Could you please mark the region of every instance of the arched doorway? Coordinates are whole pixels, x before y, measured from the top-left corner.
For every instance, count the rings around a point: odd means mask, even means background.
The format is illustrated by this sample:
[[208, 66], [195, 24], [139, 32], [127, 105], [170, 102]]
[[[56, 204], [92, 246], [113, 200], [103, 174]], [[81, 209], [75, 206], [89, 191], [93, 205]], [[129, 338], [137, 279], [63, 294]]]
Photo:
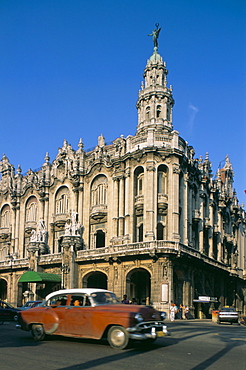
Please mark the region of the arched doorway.
[[3, 279], [0, 279], [0, 299], [2, 300], [6, 300], [7, 296], [7, 281]]
[[135, 299], [138, 304], [145, 304], [147, 305], [151, 303], [151, 293], [150, 274], [148, 271], [142, 268], [137, 268], [139, 269], [134, 269], [129, 272], [126, 278], [126, 293], [127, 295], [129, 300]]
[[107, 275], [101, 272], [97, 271], [96, 272], [92, 272], [88, 274], [83, 278], [82, 285], [85, 288], [96, 288], [107, 289]]

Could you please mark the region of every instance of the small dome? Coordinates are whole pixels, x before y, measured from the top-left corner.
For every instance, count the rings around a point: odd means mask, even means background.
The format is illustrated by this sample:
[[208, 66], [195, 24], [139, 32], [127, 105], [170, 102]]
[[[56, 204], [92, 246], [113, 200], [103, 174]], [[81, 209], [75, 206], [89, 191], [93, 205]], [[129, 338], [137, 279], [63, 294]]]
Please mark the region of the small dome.
[[159, 61], [159, 62], [163, 62], [161, 55], [155, 51], [154, 52], [151, 57], [150, 56], [149, 62], [155, 63]]

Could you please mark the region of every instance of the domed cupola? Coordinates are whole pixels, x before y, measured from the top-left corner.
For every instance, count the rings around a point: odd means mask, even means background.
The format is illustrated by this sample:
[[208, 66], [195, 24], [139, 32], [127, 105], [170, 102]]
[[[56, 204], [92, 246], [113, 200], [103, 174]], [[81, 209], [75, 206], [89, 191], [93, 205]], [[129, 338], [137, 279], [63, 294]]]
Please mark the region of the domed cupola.
[[159, 25], [156, 24], [157, 29], [152, 32], [151, 36], [153, 36], [154, 46], [154, 51], [147, 63], [146, 67], [143, 74], [144, 81], [139, 92], [139, 97], [136, 106], [138, 110], [138, 121], [137, 132], [141, 133], [149, 128], [153, 128], [159, 131], [173, 131], [172, 120], [172, 109], [174, 104], [174, 100], [172, 96], [172, 87], [167, 87], [167, 78], [168, 70], [166, 69], [166, 65], [158, 51], [157, 39], [160, 31]]

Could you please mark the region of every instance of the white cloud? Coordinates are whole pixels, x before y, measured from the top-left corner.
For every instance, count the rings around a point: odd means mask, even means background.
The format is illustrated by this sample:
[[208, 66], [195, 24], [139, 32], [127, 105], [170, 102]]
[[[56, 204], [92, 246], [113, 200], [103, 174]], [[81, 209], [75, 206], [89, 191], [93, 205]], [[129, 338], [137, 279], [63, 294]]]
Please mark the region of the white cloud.
[[197, 114], [199, 111], [199, 109], [197, 107], [190, 103], [188, 107], [189, 120], [188, 121], [188, 126], [191, 132], [193, 130], [194, 124], [195, 119]]

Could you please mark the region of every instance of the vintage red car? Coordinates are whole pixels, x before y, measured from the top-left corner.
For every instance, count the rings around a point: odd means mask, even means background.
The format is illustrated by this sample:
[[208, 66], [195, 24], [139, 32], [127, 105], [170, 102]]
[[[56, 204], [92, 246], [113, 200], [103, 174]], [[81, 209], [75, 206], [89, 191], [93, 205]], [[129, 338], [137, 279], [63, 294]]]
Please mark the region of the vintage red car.
[[19, 312], [19, 323], [16, 327], [27, 331], [31, 330], [34, 340], [43, 340], [46, 335], [60, 335], [72, 337], [99, 339], [106, 337], [112, 348], [122, 349], [126, 347], [130, 339], [136, 340], [152, 342], [157, 338], [162, 337], [169, 334], [166, 326], [163, 321], [166, 317], [166, 313], [162, 313], [149, 306], [120, 303], [114, 293], [108, 290], [100, 289], [84, 288], [86, 289], [75, 289], [59, 290], [48, 295], [42, 305]]

